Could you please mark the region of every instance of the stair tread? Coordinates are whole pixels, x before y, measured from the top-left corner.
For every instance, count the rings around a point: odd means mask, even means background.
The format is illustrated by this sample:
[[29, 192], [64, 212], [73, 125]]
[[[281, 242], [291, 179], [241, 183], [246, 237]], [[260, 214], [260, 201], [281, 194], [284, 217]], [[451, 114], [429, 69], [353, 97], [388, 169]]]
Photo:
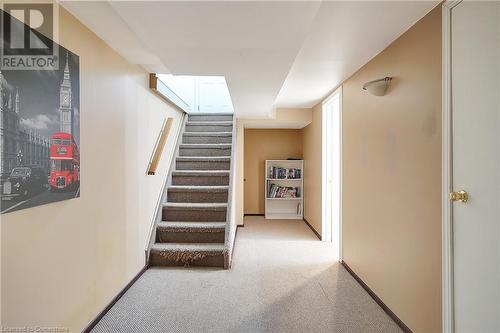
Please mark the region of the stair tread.
[[189, 116], [233, 116], [233, 113], [231, 112], [192, 112], [194, 113], [190, 113]]
[[158, 228], [163, 229], [188, 229], [186, 228], [193, 229], [225, 229], [226, 225], [226, 222], [201, 222], [197, 221], [189, 222], [162, 221], [158, 223]]
[[223, 208], [227, 207], [227, 203], [205, 203], [175, 202], [167, 202], [162, 205], [165, 207], [177, 207], [184, 208], [182, 207], [191, 208]]
[[204, 191], [215, 190], [213, 191], [221, 190], [225, 190], [229, 189], [229, 186], [217, 185], [212, 186], [206, 185], [172, 185], [168, 187], [168, 190], [180, 191], [191, 190], [200, 191]]
[[152, 251], [175, 251], [188, 252], [192, 251], [203, 252], [219, 252], [223, 253], [225, 249], [224, 243], [154, 243], [151, 248]]
[[232, 136], [232, 131], [230, 132], [192, 132], [186, 131], [185, 130], [184, 135], [191, 136]]
[[229, 143], [207, 143], [209, 144], [203, 143], [181, 143], [180, 146], [182, 148], [231, 148], [233, 144]]
[[190, 120], [185, 124], [188, 125], [214, 125], [219, 126], [217, 125], [227, 126], [231, 126], [233, 125], [233, 121], [220, 121], [222, 120], [207, 121], [203, 120], [203, 121]]
[[158, 223], [162, 223], [164, 222], [169, 224], [172, 223], [180, 223], [188, 225], [192, 224], [205, 223], [217, 223], [226, 224], [226, 222], [222, 221], [187, 221], [161, 221]]
[[176, 158], [181, 160], [188, 161], [192, 160], [195, 161], [203, 160], [214, 161], [226, 160], [230, 160], [231, 156], [177, 156]]
[[176, 170], [171, 172], [173, 173], [171, 174], [176, 175], [184, 174], [188, 175], [203, 174], [201, 175], [218, 174], [228, 174], [231, 172], [228, 170]]

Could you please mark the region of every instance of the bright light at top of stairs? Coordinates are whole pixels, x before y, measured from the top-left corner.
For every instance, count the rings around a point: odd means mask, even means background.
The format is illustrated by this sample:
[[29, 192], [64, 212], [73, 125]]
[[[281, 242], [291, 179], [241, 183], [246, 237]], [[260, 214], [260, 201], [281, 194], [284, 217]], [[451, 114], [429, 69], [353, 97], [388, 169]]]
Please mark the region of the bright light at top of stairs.
[[224, 76], [193, 76], [165, 74], [159, 74], [158, 78], [166, 85], [182, 100], [189, 106], [190, 113], [233, 113], [234, 111], [228, 87]]

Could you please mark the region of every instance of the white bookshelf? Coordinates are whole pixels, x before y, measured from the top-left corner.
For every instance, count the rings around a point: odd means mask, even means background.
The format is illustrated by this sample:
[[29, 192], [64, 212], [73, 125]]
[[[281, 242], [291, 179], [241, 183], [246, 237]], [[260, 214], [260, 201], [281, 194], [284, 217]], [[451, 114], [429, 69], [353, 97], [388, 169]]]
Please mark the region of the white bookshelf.
[[[303, 213], [304, 203], [303, 200], [304, 196], [303, 181], [304, 177], [303, 160], [266, 160], [265, 165], [265, 219], [303, 219]], [[273, 167], [287, 169], [296, 169], [300, 170], [300, 178], [276, 178], [271, 175], [271, 171]], [[273, 184], [279, 187], [297, 188], [298, 190], [295, 197], [291, 197], [293, 190], [288, 191], [286, 197], [270, 197], [270, 189], [272, 184]]]

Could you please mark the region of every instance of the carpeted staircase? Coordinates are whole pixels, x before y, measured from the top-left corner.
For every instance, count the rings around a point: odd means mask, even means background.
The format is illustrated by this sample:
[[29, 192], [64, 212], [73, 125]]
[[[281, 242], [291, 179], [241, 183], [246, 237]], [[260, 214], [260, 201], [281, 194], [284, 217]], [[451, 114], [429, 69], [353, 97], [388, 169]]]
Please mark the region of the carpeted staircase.
[[224, 267], [228, 266], [228, 246], [226, 246], [228, 200], [233, 132], [233, 116], [229, 114], [197, 114], [189, 115], [182, 137], [182, 142], [179, 146], [175, 162], [175, 167], [171, 174], [171, 179], [166, 189], [166, 202], [162, 202], [162, 220], [156, 224], [155, 240], [150, 249], [150, 266], [201, 266]]

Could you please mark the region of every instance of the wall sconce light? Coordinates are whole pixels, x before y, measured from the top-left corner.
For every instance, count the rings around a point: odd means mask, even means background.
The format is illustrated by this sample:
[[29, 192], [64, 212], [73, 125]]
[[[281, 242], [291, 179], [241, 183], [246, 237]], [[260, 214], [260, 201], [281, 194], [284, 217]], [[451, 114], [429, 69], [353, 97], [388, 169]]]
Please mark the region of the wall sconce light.
[[381, 96], [385, 95], [386, 92], [390, 82], [392, 79], [392, 77], [385, 77], [385, 78], [372, 81], [368, 82], [363, 85], [363, 90], [366, 90], [371, 94], [375, 96]]

